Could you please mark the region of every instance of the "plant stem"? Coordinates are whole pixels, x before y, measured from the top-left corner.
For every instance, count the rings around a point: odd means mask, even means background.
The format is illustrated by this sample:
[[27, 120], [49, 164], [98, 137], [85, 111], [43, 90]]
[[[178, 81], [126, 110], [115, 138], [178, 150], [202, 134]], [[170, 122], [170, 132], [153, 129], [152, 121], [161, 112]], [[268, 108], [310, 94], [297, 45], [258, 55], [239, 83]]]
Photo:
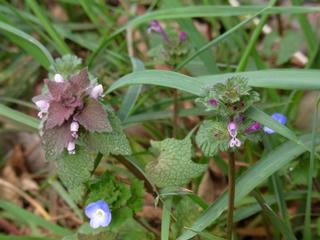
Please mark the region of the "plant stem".
[[174, 106], [173, 113], [173, 138], [176, 138], [177, 136], [178, 119], [179, 108], [178, 101], [178, 93], [177, 89], [173, 89], [174, 103], [173, 108]]
[[233, 152], [232, 151], [229, 155], [229, 164], [228, 175], [229, 181], [228, 179], [229, 192], [228, 207], [227, 226], [227, 240], [231, 240], [232, 239], [233, 223], [233, 214], [234, 208], [235, 188], [235, 153]]

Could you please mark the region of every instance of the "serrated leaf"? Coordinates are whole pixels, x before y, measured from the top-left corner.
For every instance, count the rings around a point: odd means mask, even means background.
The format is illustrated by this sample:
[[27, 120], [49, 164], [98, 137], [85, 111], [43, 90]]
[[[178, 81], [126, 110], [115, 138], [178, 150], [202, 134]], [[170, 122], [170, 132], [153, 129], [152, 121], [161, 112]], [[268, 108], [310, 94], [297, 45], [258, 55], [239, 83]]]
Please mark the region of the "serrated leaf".
[[180, 140], [169, 138], [162, 141], [151, 141], [151, 146], [158, 150], [160, 154], [157, 159], [149, 163], [146, 167], [146, 174], [151, 181], [159, 187], [178, 186], [189, 182], [193, 178], [197, 177], [207, 168], [207, 164], [197, 164], [192, 161], [192, 146], [190, 138]]
[[50, 66], [50, 69], [51, 73], [49, 73], [49, 78], [52, 79], [54, 74], [57, 73], [61, 74], [64, 78], [65, 79], [67, 79], [77, 72], [82, 62], [82, 59], [77, 57], [77, 56], [69, 54], [65, 54], [67, 55], [64, 55], [60, 58], [56, 58], [55, 61], [55, 66]]
[[90, 154], [84, 150], [76, 148], [76, 154], [69, 154], [65, 149], [58, 160], [57, 158], [56, 164], [57, 172], [60, 178], [70, 193], [72, 198], [76, 201], [81, 201], [84, 191], [84, 183], [90, 179], [90, 173], [93, 169], [94, 164], [94, 160]]
[[[219, 150], [223, 151], [227, 151], [229, 147], [228, 143], [229, 141], [229, 135], [227, 131], [227, 123], [225, 122], [209, 120], [206, 120], [201, 124], [195, 139], [198, 146], [198, 147], [202, 148], [202, 151], [204, 155], [209, 156], [213, 156], [217, 154]], [[216, 136], [214, 135], [217, 134]]]
[[95, 153], [100, 152], [106, 155], [112, 154], [119, 155], [131, 155], [131, 149], [128, 141], [125, 135], [122, 130], [120, 120], [116, 116], [113, 111], [108, 110], [108, 118], [113, 131], [109, 132], [100, 133], [94, 132], [88, 132], [84, 134], [86, 135], [81, 136], [81, 141], [83, 141], [84, 145], [88, 150], [89, 152], [93, 152]]
[[93, 181], [95, 182], [89, 183], [89, 189], [88, 198], [86, 201], [87, 204], [100, 200], [104, 200], [105, 201], [109, 204], [110, 208], [114, 210], [118, 208], [128, 200], [131, 196], [130, 190], [129, 189], [126, 185], [119, 182], [115, 180], [115, 176], [110, 172], [106, 172], [101, 176], [102, 177], [98, 180]]
[[142, 210], [143, 203], [144, 203], [143, 199], [144, 189], [144, 182], [137, 179], [133, 179], [130, 186], [131, 196], [129, 200], [127, 202], [127, 206], [133, 210], [134, 212], [138, 212]]
[[110, 226], [109, 224], [109, 228], [113, 231], [116, 231], [128, 220], [132, 218], [133, 216], [133, 211], [128, 207], [123, 207], [118, 209], [117, 209], [114, 211], [112, 211], [112, 220]]

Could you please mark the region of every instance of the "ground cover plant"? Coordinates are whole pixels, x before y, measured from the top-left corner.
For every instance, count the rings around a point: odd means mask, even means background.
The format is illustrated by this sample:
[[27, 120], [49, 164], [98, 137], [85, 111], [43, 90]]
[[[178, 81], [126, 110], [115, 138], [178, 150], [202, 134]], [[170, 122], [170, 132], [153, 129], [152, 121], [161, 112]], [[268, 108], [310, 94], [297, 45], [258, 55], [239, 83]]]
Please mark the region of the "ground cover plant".
[[320, 79], [320, 3], [316, 1], [287, 0], [283, 1], [223, 0], [100, 0], [10, 1], [0, 0], [0, 193], [0, 239], [64, 240], [105, 239], [163, 240], [212, 239], [300, 239], [307, 240], [320, 238], [320, 204], [318, 114]]

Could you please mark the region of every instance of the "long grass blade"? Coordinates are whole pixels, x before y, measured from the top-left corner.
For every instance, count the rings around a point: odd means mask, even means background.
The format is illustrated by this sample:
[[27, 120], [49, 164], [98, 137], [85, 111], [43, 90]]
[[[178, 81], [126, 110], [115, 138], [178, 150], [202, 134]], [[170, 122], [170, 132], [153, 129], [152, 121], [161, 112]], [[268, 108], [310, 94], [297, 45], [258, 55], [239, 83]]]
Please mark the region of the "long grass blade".
[[14, 215], [17, 216], [23, 220], [27, 222], [31, 222], [35, 224], [51, 231], [56, 234], [61, 235], [59, 236], [64, 236], [72, 234], [72, 231], [69, 230], [58, 225], [52, 223], [23, 209], [16, 205], [12, 203], [7, 202], [0, 200], [0, 208], [4, 209], [5, 211], [9, 212]]
[[318, 108], [320, 101], [320, 96], [319, 96], [316, 103], [314, 110], [314, 117], [312, 127], [312, 138], [311, 151], [310, 158], [308, 175], [307, 196], [306, 202], [305, 217], [303, 234], [303, 238], [304, 240], [308, 240], [312, 239], [311, 230], [310, 232], [311, 226], [311, 210], [312, 190], [313, 182], [312, 182], [315, 163], [315, 148], [317, 136], [318, 126]]
[[[260, 160], [237, 179], [236, 184], [235, 202], [237, 203], [253, 190], [255, 188], [262, 183], [275, 172], [280, 169], [305, 151], [305, 149], [295, 143], [290, 141], [285, 143], [281, 145], [266, 156]], [[195, 222], [190, 228], [196, 231], [201, 231], [211, 224], [215, 222], [222, 213], [224, 211], [227, 209], [227, 202], [228, 192], [224, 192]], [[179, 236], [178, 240], [186, 240], [192, 238], [197, 234], [192, 231], [188, 230]], [[308, 146], [311, 146], [312, 140], [311, 135], [304, 135], [298, 139], [303, 142]], [[320, 136], [315, 140], [319, 145], [320, 141]]]
[[252, 195], [253, 195], [259, 204], [263, 211], [269, 219], [274, 227], [278, 229], [282, 234], [286, 240], [296, 240], [296, 238], [293, 233], [289, 230], [288, 226], [280, 219], [272, 209], [265, 201], [263, 198], [258, 192], [254, 191], [253, 191]]
[[31, 36], [20, 30], [6, 23], [0, 21], [0, 33], [6, 34], [12, 41], [21, 47], [38, 61], [47, 69], [51, 66], [49, 65], [54, 65], [54, 61], [51, 55], [47, 49], [37, 40]]

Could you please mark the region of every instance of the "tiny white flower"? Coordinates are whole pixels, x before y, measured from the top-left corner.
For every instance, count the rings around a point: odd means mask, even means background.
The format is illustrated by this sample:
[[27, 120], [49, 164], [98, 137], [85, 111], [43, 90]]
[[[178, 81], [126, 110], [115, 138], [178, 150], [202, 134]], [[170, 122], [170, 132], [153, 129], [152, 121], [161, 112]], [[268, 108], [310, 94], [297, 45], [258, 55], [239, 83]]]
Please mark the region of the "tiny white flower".
[[68, 144], [67, 149], [69, 154], [75, 154], [75, 142], [74, 141], [70, 141]]
[[54, 81], [59, 82], [64, 82], [63, 76], [62, 75], [57, 73], [57, 74], [54, 75]]
[[103, 88], [101, 84], [100, 84], [96, 86], [95, 86], [90, 93], [90, 97], [95, 98], [93, 99], [98, 99], [99, 96], [103, 96]]

